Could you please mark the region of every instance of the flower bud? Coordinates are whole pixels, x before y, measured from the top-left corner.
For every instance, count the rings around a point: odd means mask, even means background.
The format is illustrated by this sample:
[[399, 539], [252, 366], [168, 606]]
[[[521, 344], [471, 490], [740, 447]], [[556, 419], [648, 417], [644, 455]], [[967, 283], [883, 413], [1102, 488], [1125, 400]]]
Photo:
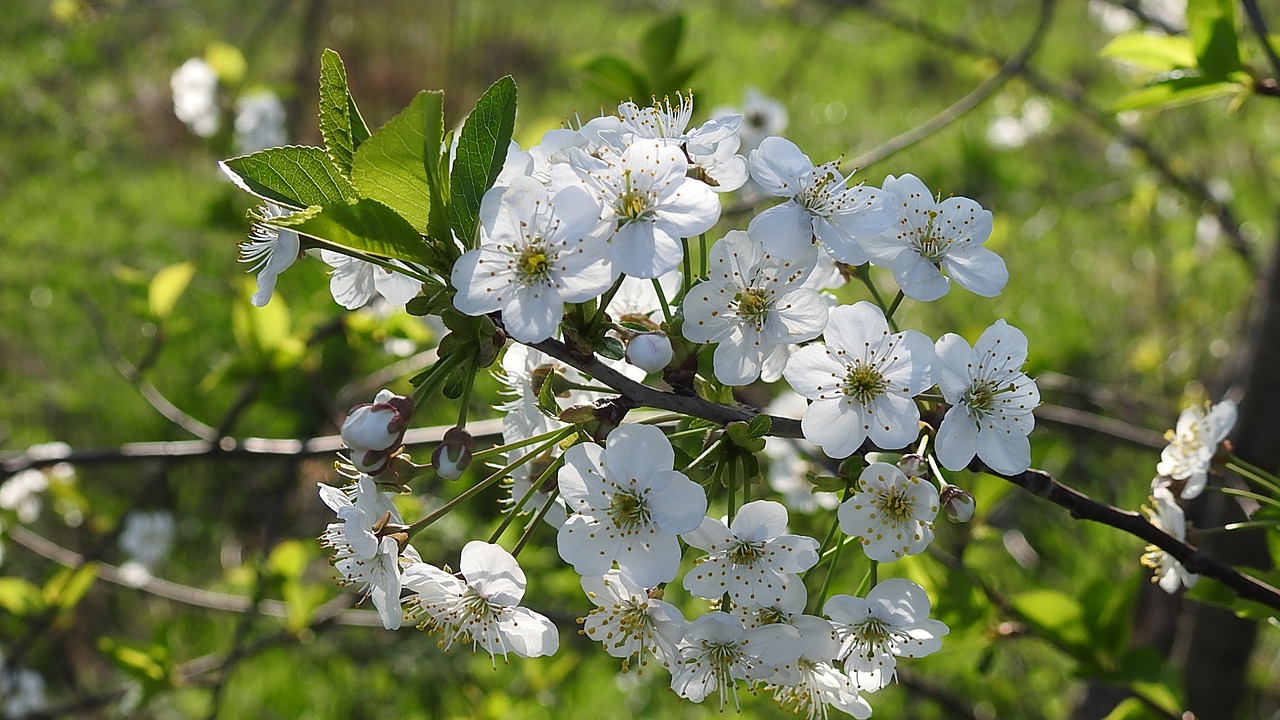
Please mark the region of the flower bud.
[[664, 369], [671, 361], [673, 357], [673, 350], [671, 342], [665, 333], [658, 331], [646, 333], [640, 333], [631, 338], [627, 346], [625, 358], [627, 362], [650, 373], [658, 372]]
[[432, 464], [439, 476], [447, 480], [458, 480], [471, 462], [472, 454], [472, 435], [461, 427], [455, 427], [446, 431], [441, 444], [435, 448], [432, 454]]
[[918, 454], [911, 453], [902, 456], [896, 466], [909, 478], [923, 478], [928, 474], [929, 470], [926, 462], [924, 458]]
[[968, 492], [953, 485], [945, 485], [940, 494], [940, 502], [949, 521], [956, 523], [963, 523], [971, 520], [976, 508], [975, 498]]
[[391, 455], [400, 445], [409, 420], [414, 410], [412, 401], [405, 397], [395, 395], [388, 390], [382, 390], [375, 398], [374, 402], [357, 405], [351, 409], [341, 428], [341, 435], [350, 452], [352, 462], [359, 471], [370, 474], [377, 474], [386, 469]]

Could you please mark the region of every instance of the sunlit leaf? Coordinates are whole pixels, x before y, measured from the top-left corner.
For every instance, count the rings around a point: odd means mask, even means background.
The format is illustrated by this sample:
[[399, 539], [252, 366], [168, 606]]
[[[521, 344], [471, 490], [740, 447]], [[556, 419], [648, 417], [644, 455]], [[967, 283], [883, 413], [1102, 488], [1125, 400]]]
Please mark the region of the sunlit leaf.
[[17, 617], [32, 615], [42, 610], [45, 606], [45, 601], [40, 589], [35, 585], [24, 579], [16, 577], [2, 577], [0, 581], [0, 609]]
[[439, 101], [439, 94], [423, 92], [417, 95], [410, 105], [373, 134], [354, 154], [353, 182], [362, 197], [377, 200], [401, 215], [419, 232], [427, 232], [431, 201], [431, 193], [427, 170], [427, 155], [439, 152], [439, 146], [429, 147], [427, 126], [438, 119], [434, 112]]
[[308, 236], [345, 247], [386, 257], [415, 262], [431, 263], [435, 255], [425, 240], [406, 219], [385, 205], [373, 199], [363, 199], [353, 204], [337, 204], [320, 207], [318, 211], [308, 207], [307, 217], [297, 218], [288, 216], [271, 222]]
[[171, 313], [177, 301], [185, 291], [195, 272], [195, 264], [189, 261], [168, 266], [160, 270], [151, 280], [148, 290], [148, 304], [151, 315], [156, 318], [161, 319], [167, 318]]
[[1198, 67], [1206, 77], [1220, 80], [1243, 69], [1240, 57], [1239, 41], [1235, 26], [1235, 0], [1187, 0], [1187, 16], [1188, 32], [1193, 43]]
[[266, 150], [224, 161], [220, 165], [229, 177], [244, 190], [261, 198], [291, 207], [303, 207], [352, 202], [356, 199], [356, 191], [332, 163], [323, 149], [309, 146], [286, 146]]
[[1112, 106], [1112, 111], [1119, 112], [1133, 110], [1153, 110], [1181, 106], [1214, 98], [1236, 95], [1249, 90], [1249, 85], [1232, 80], [1220, 80], [1202, 76], [1183, 76], [1160, 81], [1126, 94], [1116, 101]]
[[1190, 39], [1183, 36], [1154, 35], [1146, 33], [1127, 33], [1114, 38], [1099, 51], [1100, 56], [1133, 64], [1146, 69], [1158, 72], [1166, 72], [1181, 68], [1191, 68], [1197, 65], [1195, 51]]
[[512, 76], [505, 76], [488, 88], [465, 121], [460, 134], [450, 178], [450, 221], [453, 232], [466, 247], [472, 247], [475, 234], [482, 195], [492, 186], [503, 166], [514, 126], [517, 103], [517, 89]]
[[370, 135], [369, 131], [350, 94], [344, 65], [338, 53], [327, 48], [321, 56], [320, 85], [319, 128], [326, 145], [326, 152], [336, 167], [345, 173], [351, 173], [354, 153]]

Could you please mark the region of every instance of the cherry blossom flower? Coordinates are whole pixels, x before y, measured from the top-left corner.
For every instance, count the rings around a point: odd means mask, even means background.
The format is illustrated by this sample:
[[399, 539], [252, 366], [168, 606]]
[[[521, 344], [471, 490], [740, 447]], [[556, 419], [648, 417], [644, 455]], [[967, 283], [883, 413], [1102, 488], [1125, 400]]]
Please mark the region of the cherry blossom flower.
[[887, 685], [894, 678], [897, 657], [918, 658], [932, 653], [941, 648], [941, 637], [949, 634], [949, 628], [942, 622], [928, 617], [931, 605], [928, 596], [918, 584], [902, 578], [891, 578], [882, 581], [871, 590], [865, 599], [847, 595], [835, 595], [828, 600], [824, 608], [824, 614], [834, 622], [841, 645], [838, 657], [859, 690], [873, 692]]
[[240, 244], [240, 261], [251, 264], [250, 272], [257, 272], [257, 289], [250, 302], [257, 307], [263, 307], [270, 301], [279, 275], [296, 261], [300, 254], [300, 239], [296, 232], [271, 226], [266, 221], [289, 213], [275, 203], [267, 203], [257, 209], [254, 222], [246, 241]]
[[810, 537], [787, 534], [787, 510], [778, 502], [758, 500], [743, 505], [730, 524], [707, 516], [694, 531], [681, 535], [688, 544], [707, 552], [683, 578], [683, 587], [698, 597], [714, 599], [727, 594], [736, 604], [768, 606], [782, 604], [794, 584], [801, 583], [797, 574], [813, 566], [818, 560], [818, 542]]
[[693, 99], [691, 95], [679, 95], [675, 106], [667, 99], [642, 108], [629, 101], [618, 106], [618, 115], [621, 121], [617, 130], [622, 137], [623, 147], [641, 139], [656, 139], [682, 150], [689, 161], [692, 176], [702, 181], [718, 192], [727, 192], [739, 189], [748, 179], [746, 159], [737, 153], [740, 143], [738, 132], [743, 119], [741, 115], [720, 115], [696, 128], [686, 131], [692, 117]]
[[412, 614], [424, 617], [419, 627], [442, 633], [441, 644], [446, 650], [456, 642], [469, 642], [495, 656], [513, 653], [523, 657], [552, 656], [559, 648], [559, 638], [555, 625], [543, 615], [519, 606], [526, 588], [526, 576], [515, 559], [501, 547], [480, 541], [470, 541], [462, 550], [460, 562], [461, 578], [426, 563], [415, 563], [405, 568], [402, 585], [412, 593], [406, 600]]
[[746, 88], [742, 108], [720, 107], [712, 110], [711, 114], [713, 118], [724, 116], [741, 115], [742, 119], [738, 132], [741, 149], [745, 151], [755, 150], [766, 137], [782, 134], [790, 121], [785, 106], [776, 99], [765, 95], [755, 88]]
[[[1140, 560], [1142, 565], [1154, 571], [1152, 582], [1158, 584], [1166, 593], [1173, 594], [1181, 587], [1191, 588], [1198, 579], [1198, 575], [1188, 572], [1186, 568], [1171, 555], [1154, 545], [1148, 545]], [[1157, 487], [1152, 490], [1151, 499], [1155, 507], [1143, 507], [1144, 511], [1152, 525], [1180, 541], [1185, 541], [1186, 531], [1186, 524], [1184, 512], [1169, 489], [1162, 487]]]
[[1207, 475], [1218, 446], [1227, 436], [1235, 424], [1237, 415], [1236, 404], [1230, 400], [1224, 400], [1212, 406], [1193, 405], [1183, 410], [1179, 417], [1176, 429], [1166, 433], [1165, 437], [1169, 444], [1163, 451], [1156, 469], [1159, 474], [1186, 483], [1179, 495], [1184, 499], [1192, 499], [1200, 495], [1207, 483]]
[[939, 492], [927, 479], [907, 476], [896, 466], [881, 462], [872, 462], [862, 472], [859, 479], [859, 491], [839, 505], [838, 518], [842, 533], [859, 539], [868, 558], [880, 562], [890, 562], [922, 552], [934, 539], [933, 522], [939, 510]]
[[827, 325], [828, 306], [818, 293], [800, 286], [816, 261], [816, 252], [811, 249], [792, 259], [781, 259], [768, 254], [758, 240], [747, 232], [730, 230], [709, 252], [708, 280], [693, 287], [685, 297], [682, 333], [692, 342], [718, 342], [713, 358], [716, 378], [728, 385], [746, 385], [761, 377], [762, 369], [774, 355], [788, 353], [787, 345], [816, 338]]
[[882, 449], [898, 449], [914, 441], [919, 433], [919, 409], [911, 398], [932, 386], [934, 355], [931, 341], [921, 333], [912, 330], [891, 334], [882, 310], [866, 301], [850, 306], [838, 306], [831, 313], [822, 344], [812, 344], [799, 349], [789, 361], [783, 374], [792, 388], [812, 401], [801, 420], [804, 438], [821, 446], [830, 458], [845, 458], [857, 450], [868, 437]]
[[651, 656], [668, 671], [680, 655], [677, 645], [683, 637], [688, 624], [679, 609], [669, 603], [651, 596], [645, 589], [616, 569], [598, 577], [584, 577], [581, 581], [582, 587], [595, 606], [582, 621], [584, 634], [601, 644], [612, 657], [624, 658], [623, 671], [628, 671], [634, 662], [638, 673], [643, 673]]
[[602, 159], [593, 158], [581, 152], [575, 154], [574, 170], [603, 206], [600, 217], [611, 229], [609, 237], [609, 257], [616, 271], [635, 277], [654, 278], [675, 270], [683, 258], [682, 239], [699, 235], [714, 226], [720, 215], [719, 200], [709, 186], [687, 176], [688, 162], [682, 150], [657, 140], [643, 139], [632, 143], [618, 155]]
[[236, 116], [234, 122], [236, 152], [247, 154], [282, 145], [288, 141], [285, 127], [286, 113], [283, 103], [275, 93], [265, 89], [243, 95], [236, 100]]
[[[330, 250], [320, 250], [321, 259], [333, 268], [331, 273], [330, 290], [335, 302], [349, 310], [357, 309], [365, 305], [376, 296], [381, 296], [394, 306], [403, 306], [421, 291], [421, 281], [399, 272], [394, 272], [382, 266]], [[389, 260], [392, 265], [404, 267], [399, 261]]]
[[552, 198], [541, 184], [529, 178], [517, 178], [510, 187], [492, 189], [481, 209], [480, 246], [464, 254], [453, 267], [450, 281], [458, 291], [453, 301], [456, 308], [467, 315], [480, 315], [501, 310], [505, 330], [520, 342], [536, 342], [549, 338], [556, 333], [566, 303], [582, 302], [602, 294], [612, 283], [616, 275], [603, 257], [604, 245], [593, 235], [599, 227], [599, 204], [579, 187], [564, 188]]
[[751, 221], [748, 230], [752, 235], [764, 239], [766, 252], [784, 258], [795, 258], [816, 240], [837, 260], [854, 265], [867, 263], [867, 256], [858, 241], [859, 237], [873, 235], [884, 230], [893, 220], [882, 191], [864, 185], [848, 186], [849, 177], [839, 173], [837, 160], [817, 166], [790, 141], [780, 137], [768, 137], [750, 154], [748, 163], [752, 179], [770, 194], [788, 200], [762, 212]]
[[648, 588], [675, 578], [681, 553], [677, 535], [695, 529], [706, 513], [706, 499], [701, 487], [674, 469], [674, 449], [660, 429], [650, 425], [624, 425], [610, 432], [604, 448], [589, 442], [573, 446], [564, 453], [565, 463], [559, 474], [559, 488], [572, 514], [560, 529], [557, 542], [560, 555], [584, 576], [605, 575], [615, 560], [620, 570], [638, 584]]
[[967, 466], [975, 454], [995, 472], [1006, 475], [1018, 474], [1030, 466], [1028, 435], [1034, 427], [1033, 409], [1041, 402], [1039, 392], [1033, 380], [1020, 370], [1027, 357], [1027, 340], [1024, 334], [1001, 319], [985, 330], [972, 348], [958, 335], [947, 333], [937, 341], [938, 385], [947, 403], [951, 404], [938, 430], [935, 448], [938, 461], [949, 470], [960, 470]]
[[402, 550], [399, 538], [393, 536], [402, 520], [386, 493], [380, 492], [370, 475], [360, 474], [352, 484], [340, 489], [320, 484], [320, 498], [337, 516], [338, 522], [329, 524], [321, 538], [321, 544], [332, 551], [331, 561], [342, 577], [341, 584], [359, 586], [363, 595], [370, 598], [378, 612], [386, 629], [392, 630], [400, 628], [403, 618], [400, 568], [401, 554], [407, 562], [421, 562], [417, 552], [406, 544]]
[[168, 554], [173, 544], [174, 532], [174, 519], [172, 514], [166, 511], [132, 511], [126, 516], [123, 529], [118, 539], [121, 550], [133, 561], [137, 562], [149, 569], [157, 567]]
[[202, 58], [194, 57], [187, 60], [172, 73], [170, 80], [175, 116], [185, 124], [197, 135], [203, 137], [211, 137], [217, 132], [220, 122], [216, 93], [218, 84], [217, 72]]
[[899, 287], [906, 296], [921, 301], [933, 301], [947, 294], [952, 280], [976, 294], [987, 297], [997, 296], [1008, 281], [1008, 273], [1004, 262], [997, 254], [982, 246], [992, 232], [992, 214], [970, 198], [956, 197], [935, 201], [926, 186], [915, 176], [908, 174], [898, 178], [889, 175], [884, 184], [889, 206], [896, 214], [895, 222], [881, 234], [859, 237], [860, 242], [872, 263], [891, 270]]
[[774, 691], [774, 699], [781, 707], [814, 720], [826, 720], [828, 705], [861, 720], [870, 717], [873, 709], [861, 696], [849, 676], [833, 666], [841, 645], [833, 624], [825, 619], [809, 615], [800, 615], [792, 622], [800, 633], [804, 644], [802, 653], [796, 664], [796, 671], [790, 682], [769, 684], [766, 689]]
[[736, 680], [741, 679], [751, 682], [768, 681], [780, 673], [788, 674], [803, 651], [804, 644], [799, 632], [791, 625], [775, 624], [747, 630], [740, 621], [727, 613], [717, 611], [702, 615], [691, 623], [679, 645], [681, 656], [673, 671], [671, 687], [679, 695], [694, 702], [701, 702], [715, 691], [721, 710], [730, 695], [737, 704]]

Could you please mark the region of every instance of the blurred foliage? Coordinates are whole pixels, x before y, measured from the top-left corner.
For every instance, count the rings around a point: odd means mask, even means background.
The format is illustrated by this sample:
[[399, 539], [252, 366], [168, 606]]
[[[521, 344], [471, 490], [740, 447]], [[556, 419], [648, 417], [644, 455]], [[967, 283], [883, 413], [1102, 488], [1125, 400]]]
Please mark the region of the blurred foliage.
[[[338, 49], [369, 128], [381, 127], [421, 89], [444, 89], [446, 127], [453, 127], [495, 79], [511, 73], [521, 88], [515, 138], [528, 147], [547, 130], [627, 100], [694, 89], [700, 118], [754, 87], [781, 100], [791, 113], [790, 136], [815, 160], [857, 155], [937, 114], [994, 71], [994, 65], [894, 28], [857, 3], [711, 0], [678, 4], [638, 1], [518, 3], [476, 0], [160, 4], [123, 0], [55, 0], [9, 3], [0, 34], [0, 339], [0, 446], [11, 452], [52, 440], [83, 448], [190, 437], [151, 407], [135, 385], [133, 369], [179, 408], [214, 427], [239, 406], [231, 435], [286, 438], [330, 433], [346, 408], [386, 386], [402, 391], [417, 366], [383, 379], [380, 369], [433, 343], [439, 331], [403, 314], [344, 313], [330, 299], [321, 262], [308, 259], [284, 275], [266, 312], [248, 306], [251, 283], [235, 260], [249, 201], [218, 174], [214, 160], [230, 155], [228, 128], [206, 141], [192, 136], [172, 114], [168, 75], [188, 57], [206, 56], [230, 91], [268, 86], [285, 97], [293, 140], [319, 146], [315, 83], [323, 47]], [[5, 539], [0, 590], [0, 643], [8, 652], [44, 616], [49, 626], [26, 652], [25, 663], [42, 671], [54, 703], [134, 683], [132, 690], [91, 711], [105, 717], [202, 717], [240, 718], [481, 718], [707, 716], [715, 710], [676, 701], [661, 678], [618, 676], [615, 665], [569, 629], [586, 607], [572, 576], [531, 574], [530, 604], [558, 612], [565, 647], [557, 657], [495, 664], [460, 647], [442, 655], [431, 636], [306, 623], [313, 608], [337, 594], [314, 538], [329, 520], [313, 489], [334, 476], [328, 459], [296, 463], [220, 460], [83, 466], [70, 490], [49, 491], [37, 530], [66, 547], [116, 563], [118, 524], [130, 509], [168, 509], [177, 519], [175, 550], [158, 574], [175, 582], [246, 596], [284, 599], [290, 612], [282, 619], [196, 609], [57, 567]], [[1100, 385], [1103, 395], [1046, 390], [1046, 397], [1158, 430], [1172, 425], [1182, 398], [1221, 387], [1238, 361], [1256, 267], [1231, 250], [1213, 218], [1150, 169], [1143, 159], [1073, 110], [1015, 77], [995, 97], [936, 136], [858, 172], [870, 184], [909, 171], [944, 193], [976, 198], [998, 218], [990, 247], [1006, 258], [1012, 281], [995, 301], [955, 292], [936, 304], [903, 306], [908, 321], [934, 335], [955, 330], [973, 339], [994, 315], [1005, 317], [1030, 337], [1032, 375], [1052, 371]], [[980, 502], [974, 524], [940, 529], [939, 547], [963, 560], [969, 574], [944, 573], [936, 563], [915, 560], [885, 569], [923, 583], [953, 631], [940, 653], [910, 664], [911, 675], [971, 704], [979, 717], [1064, 717], [1084, 677], [1143, 684], [1149, 696], [1177, 706], [1177, 672], [1125, 644], [1143, 573], [1136, 539], [1068, 519], [1060, 510], [988, 477], [961, 477]], [[1268, 256], [1275, 229], [1276, 109], [1262, 98], [1232, 105], [1223, 99], [1119, 118], [1184, 172], [1230, 201], [1257, 258]], [[1084, 3], [1062, 3], [1033, 67], [1102, 107], [1142, 107], [1133, 94], [1151, 73], [1196, 68], [1215, 82], [1238, 82], [1218, 24], [1206, 19], [1187, 53], [1180, 40], [1127, 51], [1098, 30]], [[1137, 508], [1157, 457], [1079, 431], [1035, 432], [1034, 463], [1102, 501]], [[1005, 55], [1014, 52], [1036, 22], [1034, 2], [907, 0], [892, 7]], [[951, 718], [947, 705], [907, 680], [872, 697], [877, 717]], [[170, 687], [176, 665], [229, 651], [238, 643], [254, 647], [221, 678], [213, 670]], [[449, 518], [418, 544], [424, 556], [450, 561], [472, 531]], [[997, 131], [1038, 107], [1048, 124], [1015, 143]], [[547, 533], [520, 557], [527, 569], [557, 564]], [[1273, 632], [1259, 651], [1257, 687], [1264, 688], [1277, 643]], [[1009, 618], [983, 594], [979, 580], [1006, 596], [1022, 618]], [[418, 418], [423, 423], [451, 423], [456, 409], [439, 402]], [[775, 716], [769, 698], [743, 695], [750, 716]], [[820, 520], [797, 517], [792, 531], [822, 535]], [[1098, 55], [1144, 63], [1147, 76]], [[463, 484], [415, 489], [451, 497]], [[477, 504], [477, 528], [497, 522]]]

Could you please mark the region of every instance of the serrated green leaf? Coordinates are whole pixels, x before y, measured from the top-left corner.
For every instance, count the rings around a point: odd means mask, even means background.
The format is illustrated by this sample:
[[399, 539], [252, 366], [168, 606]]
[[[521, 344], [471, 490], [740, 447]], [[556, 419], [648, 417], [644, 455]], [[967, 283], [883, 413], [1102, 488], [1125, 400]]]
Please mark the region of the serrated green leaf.
[[1101, 57], [1127, 62], [1155, 72], [1167, 72], [1180, 68], [1190, 68], [1198, 65], [1194, 48], [1190, 39], [1183, 36], [1173, 36], [1153, 35], [1145, 33], [1127, 33], [1114, 38], [1098, 52]]
[[225, 160], [220, 164], [224, 171], [243, 190], [264, 199], [294, 208], [352, 202], [357, 198], [356, 191], [328, 157], [324, 149], [308, 146], [284, 146]]
[[[677, 13], [654, 22], [645, 33], [640, 46], [640, 56], [653, 77], [666, 77], [673, 68], [678, 51], [683, 38], [684, 28], [684, 18]], [[636, 98], [641, 103], [648, 99]]]
[[4, 609], [8, 613], [18, 617], [34, 614], [44, 609], [46, 603], [39, 587], [24, 579], [14, 577], [0, 578], [0, 609]]
[[1243, 69], [1240, 57], [1239, 41], [1235, 26], [1235, 0], [1187, 0], [1187, 18], [1188, 32], [1193, 43], [1198, 66], [1205, 76], [1220, 80]]
[[195, 264], [188, 261], [168, 266], [160, 270], [152, 279], [148, 288], [148, 304], [151, 315], [158, 319], [165, 319], [170, 315], [177, 301], [184, 292], [195, 272]]
[[431, 263], [436, 256], [428, 244], [409, 222], [389, 207], [375, 200], [365, 198], [351, 205], [343, 204], [323, 206], [319, 212], [298, 223], [289, 222], [286, 226], [299, 233], [345, 247], [380, 256], [415, 262]]
[[347, 174], [351, 173], [354, 154], [363, 142], [370, 137], [369, 131], [349, 91], [345, 67], [338, 53], [329, 48], [322, 53], [320, 76], [319, 128], [326, 145], [326, 152], [337, 168]]
[[377, 200], [399, 213], [418, 232], [427, 232], [432, 199], [428, 170], [428, 156], [439, 153], [439, 144], [433, 146], [428, 143], [428, 125], [438, 120], [434, 112], [440, 99], [439, 93], [420, 92], [407, 108], [389, 121], [366, 141], [355, 153], [353, 164], [353, 182], [362, 197]]
[[1221, 80], [1200, 76], [1184, 76], [1161, 81], [1126, 94], [1117, 100], [1111, 107], [1114, 112], [1133, 110], [1150, 110], [1176, 107], [1215, 98], [1236, 95], [1249, 90], [1248, 85], [1230, 80]]
[[455, 235], [468, 248], [473, 248], [481, 200], [485, 192], [492, 186], [503, 166], [514, 127], [517, 105], [517, 89], [513, 78], [505, 75], [487, 89], [465, 121], [460, 134], [450, 177], [450, 225]]

